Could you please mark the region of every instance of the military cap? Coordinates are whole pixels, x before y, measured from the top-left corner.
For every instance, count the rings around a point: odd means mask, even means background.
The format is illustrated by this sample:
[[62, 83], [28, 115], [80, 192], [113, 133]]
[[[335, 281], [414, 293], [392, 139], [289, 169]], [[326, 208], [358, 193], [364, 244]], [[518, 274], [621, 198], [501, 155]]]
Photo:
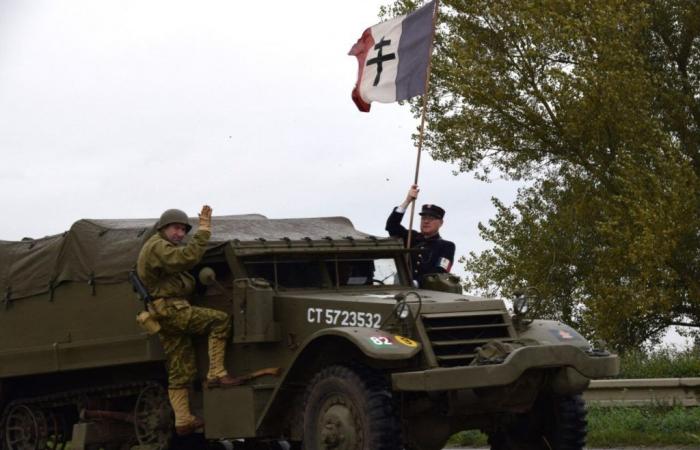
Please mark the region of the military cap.
[[445, 210], [437, 205], [429, 204], [424, 204], [419, 215], [422, 216], [429, 216], [437, 218], [442, 220], [445, 214]]

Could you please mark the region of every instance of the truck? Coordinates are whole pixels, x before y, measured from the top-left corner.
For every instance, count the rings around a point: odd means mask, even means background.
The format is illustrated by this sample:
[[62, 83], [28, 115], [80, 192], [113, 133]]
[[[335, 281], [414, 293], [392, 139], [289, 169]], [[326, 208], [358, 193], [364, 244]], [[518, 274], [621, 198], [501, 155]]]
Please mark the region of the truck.
[[207, 364], [206, 338], [196, 339], [198, 374], [192, 403], [206, 424], [197, 444], [173, 436], [173, 420], [168, 401], [164, 355], [157, 336], [140, 329], [134, 317], [144, 308], [127, 281], [142, 245], [155, 231], [156, 219], [78, 220], [66, 233], [42, 238], [0, 242], [0, 446], [4, 450], [63, 449], [69, 441], [72, 449], [150, 449], [222, 447], [248, 449], [440, 450], [451, 435], [462, 430], [479, 430], [487, 435], [491, 449], [583, 449], [586, 433], [585, 409], [581, 396], [591, 379], [614, 376], [619, 370], [618, 357], [590, 342], [565, 323], [527, 317], [527, 296], [516, 296], [512, 312], [504, 300], [463, 294], [458, 278], [449, 274], [427, 275], [418, 289], [410, 274], [410, 252], [399, 239], [364, 234], [345, 217], [270, 219], [258, 214], [214, 217], [206, 255], [193, 272], [198, 281], [192, 304], [223, 310], [232, 316], [233, 328], [225, 359], [229, 373], [248, 378], [247, 384], [227, 389], [203, 387]]

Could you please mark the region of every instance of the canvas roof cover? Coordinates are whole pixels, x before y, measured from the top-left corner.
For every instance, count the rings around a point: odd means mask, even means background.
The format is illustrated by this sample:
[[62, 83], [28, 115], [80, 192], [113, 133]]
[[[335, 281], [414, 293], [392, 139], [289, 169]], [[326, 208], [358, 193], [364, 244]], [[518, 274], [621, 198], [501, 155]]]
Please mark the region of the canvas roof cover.
[[[26, 239], [22, 241], [0, 241], [0, 294], [3, 299], [16, 299], [49, 292], [52, 288], [65, 281], [82, 281], [94, 283], [114, 283], [126, 280], [128, 272], [133, 268], [142, 245], [155, 231], [156, 219], [132, 219], [100, 220], [84, 219], [75, 222], [67, 233], [36, 239]], [[339, 217], [296, 219], [270, 219], [258, 214], [214, 217], [209, 248], [216, 248], [230, 241], [273, 241], [285, 239], [296, 240], [309, 239], [313, 240], [334, 239], [368, 239], [370, 235], [358, 231], [347, 218]], [[196, 219], [190, 219], [191, 223], [197, 223]]]

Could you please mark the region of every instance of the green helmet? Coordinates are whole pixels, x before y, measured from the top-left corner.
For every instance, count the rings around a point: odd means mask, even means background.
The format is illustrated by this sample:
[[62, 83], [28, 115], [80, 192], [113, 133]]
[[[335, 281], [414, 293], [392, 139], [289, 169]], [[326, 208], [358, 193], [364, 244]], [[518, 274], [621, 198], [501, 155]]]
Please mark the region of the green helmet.
[[177, 223], [184, 224], [188, 233], [192, 227], [190, 224], [187, 214], [183, 211], [178, 209], [169, 209], [162, 213], [162, 214], [156, 225], [156, 230], [160, 230], [168, 225], [173, 223]]

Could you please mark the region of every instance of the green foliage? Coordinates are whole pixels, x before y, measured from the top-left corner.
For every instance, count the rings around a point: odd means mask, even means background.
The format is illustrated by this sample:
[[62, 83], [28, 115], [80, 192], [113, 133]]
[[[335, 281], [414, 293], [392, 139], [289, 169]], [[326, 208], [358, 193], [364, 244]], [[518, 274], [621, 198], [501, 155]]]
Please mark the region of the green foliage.
[[469, 447], [473, 446], [476, 447], [482, 447], [487, 445], [487, 436], [477, 430], [469, 430], [465, 431], [462, 431], [453, 435], [449, 440], [446, 447], [464, 446]]
[[678, 350], [673, 348], [666, 347], [647, 352], [636, 350], [630, 351], [621, 355], [621, 370], [618, 378], [626, 379], [643, 378], [670, 378], [697, 377], [700, 373], [700, 354], [697, 349], [692, 349]]
[[[443, 0], [436, 39], [425, 144], [435, 158], [458, 163], [460, 168], [486, 178], [495, 171], [503, 176], [528, 182], [512, 206], [494, 200], [497, 215], [479, 230], [484, 239], [494, 244], [493, 249], [465, 258], [470, 290], [503, 295], [529, 286], [539, 300], [536, 313], [574, 323], [589, 336], [604, 339], [620, 350], [657, 342], [670, 325], [700, 325], [700, 81], [700, 3], [686, 0], [611, 0], [604, 2], [585, 0]], [[391, 15], [412, 7], [414, 2], [399, 0], [382, 11]], [[414, 100], [412, 106], [416, 115], [421, 102]]]
[[494, 248], [478, 254], [471, 253], [465, 266], [473, 275], [468, 281], [468, 288], [494, 294], [513, 291], [528, 286], [534, 287], [533, 316], [558, 319], [575, 325], [589, 336], [605, 339], [620, 348], [635, 348], [645, 341], [655, 342], [670, 323], [679, 322], [681, 317], [698, 318], [692, 277], [695, 269], [685, 257], [687, 241], [695, 235], [698, 222], [688, 219], [695, 215], [696, 197], [682, 194], [695, 191], [686, 186], [695, 176], [669, 158], [659, 156], [656, 161], [656, 178], [639, 164], [615, 165], [613, 178], [605, 184], [592, 185], [587, 179], [569, 177], [562, 184], [548, 178], [539, 180], [531, 187], [521, 190], [513, 206], [508, 207], [495, 200], [496, 216], [487, 226], [479, 225], [482, 238], [495, 243]]
[[587, 444], [592, 447], [599, 446], [607, 447], [614, 446], [683, 445], [700, 446], [700, 408], [686, 408], [678, 407], [616, 408], [606, 408], [590, 407], [588, 413], [588, 435]]

